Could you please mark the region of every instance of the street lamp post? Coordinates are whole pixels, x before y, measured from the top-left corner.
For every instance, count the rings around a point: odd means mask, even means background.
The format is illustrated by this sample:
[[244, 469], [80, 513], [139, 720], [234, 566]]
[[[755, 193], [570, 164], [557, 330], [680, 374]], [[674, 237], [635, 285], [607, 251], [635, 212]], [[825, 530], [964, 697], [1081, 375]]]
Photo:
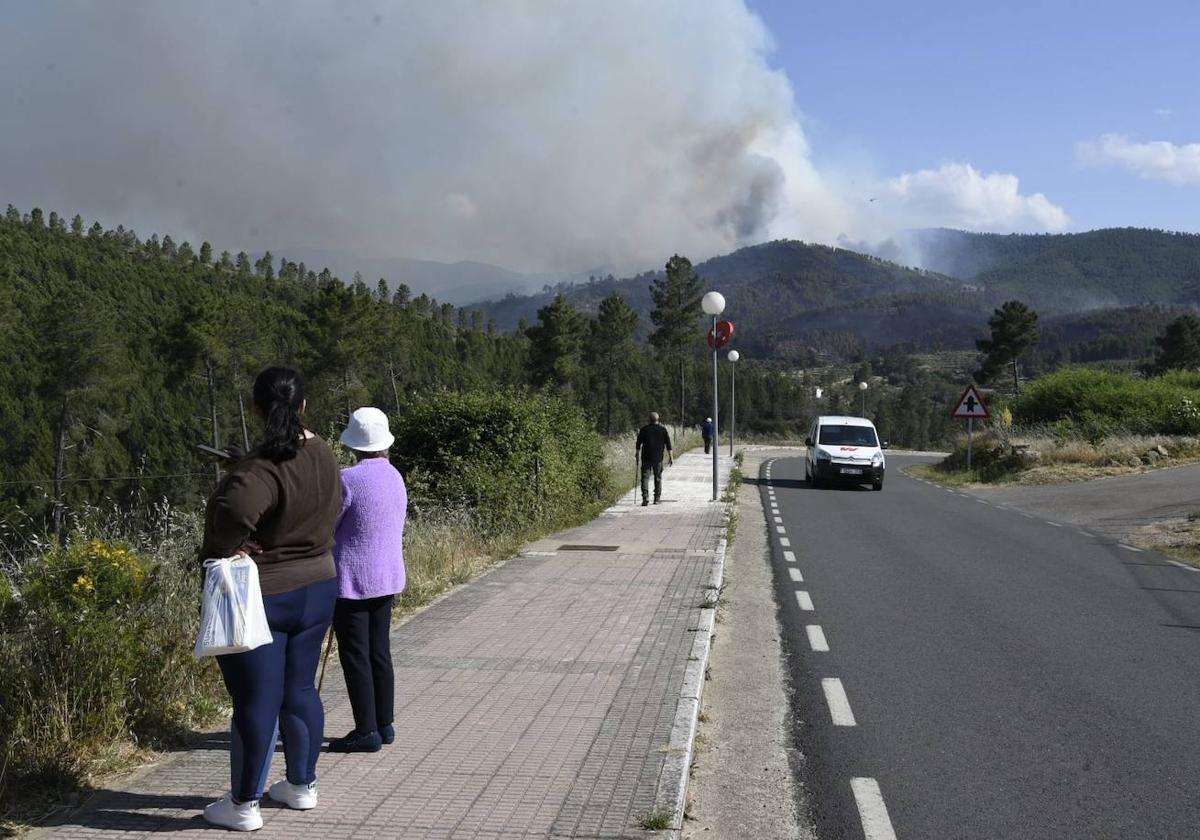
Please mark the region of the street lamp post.
[[[713, 435], [713, 492], [712, 501], [717, 501], [719, 497], [719, 432], [718, 374], [717, 347], [714, 339], [712, 358], [713, 376], [712, 399]], [[712, 318], [712, 333], [715, 340], [718, 315], [722, 313], [725, 307], [725, 299], [719, 292], [711, 291], [702, 296], [701, 304], [703, 312]]]
[[866, 393], [869, 387], [867, 382], [864, 381], [857, 384], [862, 396], [861, 409], [861, 416], [865, 417], [865, 405]]
[[730, 434], [730, 457], [732, 458], [734, 454], [734, 445], [736, 422], [736, 364], [740, 358], [740, 353], [736, 350], [730, 350], [726, 357], [731, 364], [731, 411]]

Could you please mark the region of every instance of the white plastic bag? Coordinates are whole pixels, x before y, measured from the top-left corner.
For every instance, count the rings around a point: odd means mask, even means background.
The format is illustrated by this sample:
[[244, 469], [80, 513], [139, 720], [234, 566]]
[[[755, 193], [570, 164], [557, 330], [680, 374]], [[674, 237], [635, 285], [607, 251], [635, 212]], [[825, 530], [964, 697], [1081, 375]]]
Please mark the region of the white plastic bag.
[[244, 652], [271, 643], [273, 639], [266, 617], [256, 563], [244, 554], [228, 558], [204, 560], [205, 576], [200, 627], [194, 651], [196, 658]]

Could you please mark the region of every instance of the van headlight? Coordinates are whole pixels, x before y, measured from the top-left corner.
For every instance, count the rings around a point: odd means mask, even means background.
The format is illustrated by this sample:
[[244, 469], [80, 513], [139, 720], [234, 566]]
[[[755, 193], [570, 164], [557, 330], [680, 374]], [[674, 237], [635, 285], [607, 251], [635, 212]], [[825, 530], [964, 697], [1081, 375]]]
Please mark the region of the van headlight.
[[872, 467], [879, 467], [883, 465], [884, 461], [884, 457], [882, 453], [876, 452], [872, 457]]
[[815, 458], [818, 460], [830, 461], [833, 457], [826, 451], [818, 448], [815, 454]]

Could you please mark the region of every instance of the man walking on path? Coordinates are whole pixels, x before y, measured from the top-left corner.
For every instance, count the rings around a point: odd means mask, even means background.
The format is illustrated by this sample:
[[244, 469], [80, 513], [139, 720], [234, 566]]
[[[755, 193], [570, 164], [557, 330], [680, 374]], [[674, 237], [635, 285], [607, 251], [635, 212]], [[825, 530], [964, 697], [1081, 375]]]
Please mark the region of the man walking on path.
[[713, 427], [712, 418], [708, 416], [702, 425], [702, 435], [705, 454], [710, 454], [712, 443], [713, 445]]
[[650, 423], [639, 430], [636, 442], [636, 450], [641, 459], [641, 480], [642, 506], [649, 505], [648, 489], [649, 475], [652, 470], [654, 478], [654, 503], [659, 505], [662, 488], [663, 457], [665, 452], [671, 465], [673, 465], [672, 448], [668, 430], [659, 421], [659, 415], [653, 411], [649, 416]]

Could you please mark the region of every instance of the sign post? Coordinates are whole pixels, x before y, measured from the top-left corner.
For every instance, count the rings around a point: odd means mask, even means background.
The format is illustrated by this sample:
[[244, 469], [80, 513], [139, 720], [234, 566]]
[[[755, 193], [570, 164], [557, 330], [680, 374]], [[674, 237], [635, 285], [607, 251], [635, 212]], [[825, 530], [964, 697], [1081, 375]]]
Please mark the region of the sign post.
[[973, 422], [975, 418], [984, 419], [990, 418], [990, 414], [982, 398], [974, 384], [970, 384], [963, 392], [952, 414], [954, 418], [967, 420], [968, 441], [967, 458], [967, 469], [970, 470], [972, 466], [973, 444]]

